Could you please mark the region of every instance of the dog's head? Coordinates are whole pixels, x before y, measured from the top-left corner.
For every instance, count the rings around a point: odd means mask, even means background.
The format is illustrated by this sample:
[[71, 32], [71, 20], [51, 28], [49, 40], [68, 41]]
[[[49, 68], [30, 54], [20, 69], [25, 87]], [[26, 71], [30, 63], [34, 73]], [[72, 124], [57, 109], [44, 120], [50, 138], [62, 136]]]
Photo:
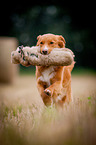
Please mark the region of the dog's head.
[[45, 55], [50, 53], [54, 48], [64, 48], [65, 47], [65, 43], [66, 43], [64, 38], [60, 35], [49, 34], [45, 34], [43, 35], [39, 35], [37, 38], [38, 42], [37, 40], [37, 46], [40, 46], [40, 49], [41, 53]]

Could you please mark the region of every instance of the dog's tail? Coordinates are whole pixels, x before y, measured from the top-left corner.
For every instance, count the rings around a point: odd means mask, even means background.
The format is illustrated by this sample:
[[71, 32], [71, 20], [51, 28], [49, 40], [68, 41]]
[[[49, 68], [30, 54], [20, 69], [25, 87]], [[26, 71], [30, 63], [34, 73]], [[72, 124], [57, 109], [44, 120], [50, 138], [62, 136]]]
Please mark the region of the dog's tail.
[[71, 72], [74, 66], [75, 62], [74, 60], [71, 65], [67, 66], [66, 65], [63, 69], [62, 76], [62, 83], [63, 87], [67, 85], [71, 80]]
[[74, 60], [71, 65], [67, 66], [67, 67], [70, 71], [70, 73], [73, 69], [76, 62]]

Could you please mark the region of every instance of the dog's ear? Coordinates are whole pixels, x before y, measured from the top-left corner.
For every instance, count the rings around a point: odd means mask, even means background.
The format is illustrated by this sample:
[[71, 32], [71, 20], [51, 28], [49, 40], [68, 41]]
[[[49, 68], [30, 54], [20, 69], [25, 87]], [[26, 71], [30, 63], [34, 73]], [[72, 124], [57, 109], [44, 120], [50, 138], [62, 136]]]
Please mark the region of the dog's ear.
[[65, 44], [66, 42], [63, 36], [61, 35], [59, 36], [60, 40], [62, 40]]
[[41, 45], [39, 44], [39, 40], [41, 36], [40, 34], [38, 37], [37, 35], [37, 41], [38, 39], [36, 46], [37, 46]]
[[41, 36], [40, 34], [38, 37], [37, 35], [37, 39], [38, 41]]
[[62, 35], [57, 36], [59, 37], [58, 46], [59, 44], [60, 48], [64, 48], [65, 46], [66, 41], [65, 40]]

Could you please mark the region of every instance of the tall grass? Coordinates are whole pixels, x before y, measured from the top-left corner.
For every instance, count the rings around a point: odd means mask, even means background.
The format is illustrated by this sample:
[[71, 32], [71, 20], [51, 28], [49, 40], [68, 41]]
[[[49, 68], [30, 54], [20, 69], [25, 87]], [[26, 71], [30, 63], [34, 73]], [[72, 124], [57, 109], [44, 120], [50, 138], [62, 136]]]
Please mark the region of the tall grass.
[[87, 98], [82, 100], [80, 99], [76, 99], [75, 98], [74, 103], [70, 103], [69, 106], [66, 105], [63, 110], [56, 110], [54, 106], [49, 108], [43, 107], [40, 111], [38, 107], [34, 106], [29, 106], [25, 107], [21, 105], [21, 106], [17, 104], [17, 105], [13, 107], [9, 107], [4, 105], [3, 104], [1, 108], [0, 121], [0, 144], [3, 145], [29, 145], [38, 144], [36, 145], [42, 144], [46, 144], [65, 145], [63, 144], [70, 145], [94, 145], [96, 142], [96, 94], [91, 95], [93, 96], [88, 96]]
[[92, 76], [93, 77], [83, 76], [85, 77], [80, 77], [76, 76], [72, 78], [72, 85], [73, 95], [74, 101], [69, 104], [70, 105], [65, 105], [63, 109], [56, 109], [55, 106], [51, 107], [48, 107], [48, 108], [44, 106], [40, 97], [35, 89], [36, 86], [30, 86], [35, 83], [35, 79], [30, 77], [20, 76], [15, 85], [11, 86], [2, 86], [0, 92], [1, 97], [4, 97], [4, 100], [0, 102], [0, 145], [95, 145], [96, 143], [96, 87], [95, 85], [96, 77]]

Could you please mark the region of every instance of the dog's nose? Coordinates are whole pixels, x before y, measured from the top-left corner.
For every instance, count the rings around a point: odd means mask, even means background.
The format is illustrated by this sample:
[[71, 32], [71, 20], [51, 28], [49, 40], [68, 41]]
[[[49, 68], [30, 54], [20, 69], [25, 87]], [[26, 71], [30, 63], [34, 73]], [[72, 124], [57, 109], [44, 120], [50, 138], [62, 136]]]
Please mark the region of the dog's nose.
[[42, 50], [42, 52], [44, 55], [48, 54], [48, 51], [46, 50]]

